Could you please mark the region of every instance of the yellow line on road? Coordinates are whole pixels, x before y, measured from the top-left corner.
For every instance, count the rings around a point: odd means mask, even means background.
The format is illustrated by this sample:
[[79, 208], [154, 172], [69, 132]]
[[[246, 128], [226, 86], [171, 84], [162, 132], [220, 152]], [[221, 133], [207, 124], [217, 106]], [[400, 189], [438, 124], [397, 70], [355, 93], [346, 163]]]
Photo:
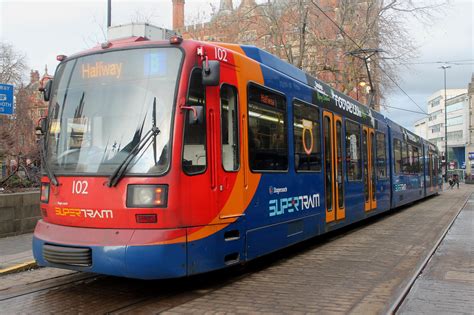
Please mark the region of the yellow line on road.
[[35, 260], [31, 260], [24, 263], [18, 264], [4, 269], [0, 269], [0, 275], [3, 275], [8, 273], [12, 273], [33, 268], [37, 266]]

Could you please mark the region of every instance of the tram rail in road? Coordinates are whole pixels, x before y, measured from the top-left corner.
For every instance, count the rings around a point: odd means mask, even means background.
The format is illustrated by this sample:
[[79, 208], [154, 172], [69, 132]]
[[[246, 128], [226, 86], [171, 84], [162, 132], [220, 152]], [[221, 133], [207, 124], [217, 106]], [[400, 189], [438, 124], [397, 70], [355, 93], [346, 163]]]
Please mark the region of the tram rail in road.
[[234, 268], [184, 279], [147, 281], [110, 277], [45, 268], [1, 277], [0, 294], [0, 308], [4, 314], [60, 312], [109, 313], [123, 314], [141, 312], [147, 313], [169, 311], [176, 313], [216, 311], [214, 312], [264, 312], [268, 313], [321, 312], [384, 314], [396, 311], [414, 281], [422, 270], [466, 202], [471, 190], [463, 187], [459, 190], [444, 191], [441, 195], [369, 220], [338, 232], [314, 239], [255, 261], [242, 268]]

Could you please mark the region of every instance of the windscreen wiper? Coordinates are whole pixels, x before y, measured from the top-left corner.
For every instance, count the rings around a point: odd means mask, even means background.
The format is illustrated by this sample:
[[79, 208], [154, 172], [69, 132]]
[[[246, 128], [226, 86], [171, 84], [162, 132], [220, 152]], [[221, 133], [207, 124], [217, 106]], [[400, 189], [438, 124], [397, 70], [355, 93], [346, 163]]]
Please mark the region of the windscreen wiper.
[[46, 152], [46, 141], [45, 137], [43, 137], [42, 141], [41, 150], [40, 148], [41, 153], [42, 165], [50, 181], [54, 186], [59, 186], [59, 182], [56, 177], [52, 170], [51, 170], [47, 161]]
[[156, 127], [152, 127], [145, 135], [144, 137], [139, 140], [139, 141], [133, 148], [122, 162], [116, 169], [113, 174], [109, 178], [108, 187], [113, 187], [117, 185], [119, 181], [123, 176], [128, 166], [137, 155], [147, 145], [150, 140], [158, 135], [161, 131]]
[[124, 175], [128, 166], [132, 161], [138, 154], [138, 153], [142, 151], [144, 147], [146, 147], [151, 139], [154, 139], [154, 144], [156, 141], [156, 137], [160, 132], [159, 128], [156, 125], [156, 96], [154, 99], [153, 106], [152, 127], [137, 143], [122, 162], [116, 169], [113, 174], [109, 177], [109, 181], [107, 184], [108, 187], [115, 187]]

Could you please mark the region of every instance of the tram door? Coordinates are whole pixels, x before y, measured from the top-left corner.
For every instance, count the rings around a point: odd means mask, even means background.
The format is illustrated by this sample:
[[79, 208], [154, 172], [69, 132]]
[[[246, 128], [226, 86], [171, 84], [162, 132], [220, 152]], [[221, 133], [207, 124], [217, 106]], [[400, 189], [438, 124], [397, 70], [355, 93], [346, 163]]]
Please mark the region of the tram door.
[[[236, 209], [243, 209], [243, 200], [234, 201], [234, 207], [221, 212], [227, 200], [237, 176], [240, 165], [239, 136], [238, 95], [237, 88], [233, 85], [222, 81], [220, 88], [214, 87], [208, 87], [207, 94], [213, 102], [208, 102], [209, 114], [208, 122], [209, 128], [209, 142], [211, 187], [215, 197], [214, 205], [218, 211], [221, 211], [219, 222], [227, 222], [243, 216], [241, 214], [234, 213]], [[227, 67], [221, 67], [221, 75], [227, 71]]]
[[343, 153], [342, 145], [344, 140], [342, 129], [342, 117], [326, 111], [323, 114], [324, 160], [325, 184], [326, 223], [340, 220], [345, 218], [344, 191]]
[[376, 182], [375, 159], [376, 156], [375, 151], [375, 134], [374, 129], [370, 128], [366, 126], [363, 126], [362, 147], [363, 147], [364, 179], [364, 189], [365, 207], [365, 211], [375, 210], [377, 206], [376, 199]]

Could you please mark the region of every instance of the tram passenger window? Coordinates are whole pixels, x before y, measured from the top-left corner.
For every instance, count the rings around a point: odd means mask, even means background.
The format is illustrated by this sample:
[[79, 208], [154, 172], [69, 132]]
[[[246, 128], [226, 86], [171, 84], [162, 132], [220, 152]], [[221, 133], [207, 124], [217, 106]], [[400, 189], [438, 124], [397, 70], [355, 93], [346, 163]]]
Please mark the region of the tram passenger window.
[[286, 171], [288, 168], [288, 145], [286, 129], [287, 124], [286, 109], [286, 102], [284, 96], [259, 87], [254, 84], [250, 84], [248, 90], [248, 119], [249, 157], [250, 167], [252, 171]]
[[235, 87], [224, 84], [221, 88], [221, 92], [220, 96], [221, 102], [221, 135], [222, 157], [222, 162], [224, 170], [229, 171], [235, 171], [239, 169], [239, 149], [238, 126], [237, 96], [237, 91]]
[[394, 139], [394, 156], [395, 168], [395, 172], [396, 174], [400, 174], [402, 170], [402, 150], [401, 141], [397, 139]]
[[414, 153], [413, 146], [409, 144], [408, 143], [407, 150], [408, 157], [407, 164], [407, 173], [409, 174], [413, 174], [415, 173], [414, 168]]
[[402, 142], [402, 173], [405, 174], [409, 174], [409, 167], [408, 154], [408, 150], [407, 143], [406, 142]]
[[360, 125], [352, 121], [346, 120], [345, 125], [346, 131], [346, 135], [345, 139], [346, 143], [346, 166], [347, 178], [349, 181], [360, 180], [362, 179], [361, 152], [361, 135], [360, 137], [361, 130]]
[[377, 169], [377, 176], [379, 179], [383, 178], [387, 178], [387, 168], [386, 149], [385, 134], [383, 133], [377, 132], [376, 135], [376, 155], [377, 159], [376, 163]]
[[419, 160], [420, 162], [419, 152], [419, 148], [417, 147], [413, 147], [413, 153], [414, 161], [413, 166], [414, 164], [413, 171], [416, 175], [417, 174], [420, 172], [420, 165]]
[[[207, 162], [206, 149], [206, 127], [205, 118], [201, 121], [194, 121], [190, 118], [194, 115], [193, 111], [187, 111], [185, 116], [184, 129], [182, 167], [185, 173], [190, 174], [196, 174], [204, 172], [206, 169]], [[194, 69], [190, 79], [188, 95], [186, 105], [190, 106], [194, 106], [204, 112], [205, 108], [205, 90], [202, 84], [202, 73], [201, 69]], [[206, 117], [204, 113], [202, 117]]]
[[419, 149], [418, 147], [419, 153], [419, 172], [423, 174], [425, 169], [425, 165], [424, 164], [425, 162], [424, 151], [422, 147], [420, 147]]
[[298, 171], [321, 171], [321, 140], [320, 129], [319, 110], [316, 106], [304, 103], [300, 101], [294, 101], [294, 123], [293, 127], [295, 150], [295, 169]]

